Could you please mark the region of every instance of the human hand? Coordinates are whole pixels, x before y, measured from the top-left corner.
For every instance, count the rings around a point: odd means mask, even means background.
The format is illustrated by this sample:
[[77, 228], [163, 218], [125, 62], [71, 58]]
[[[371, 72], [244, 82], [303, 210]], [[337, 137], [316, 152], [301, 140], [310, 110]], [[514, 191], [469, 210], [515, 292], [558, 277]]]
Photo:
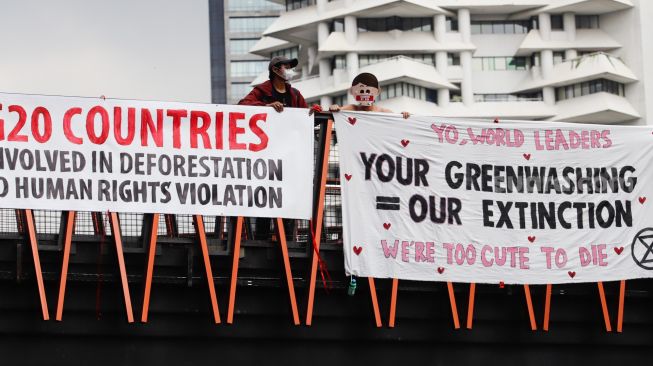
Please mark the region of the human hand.
[[336, 112], [340, 111], [340, 106], [336, 104], [334, 104], [330, 106], [329, 109], [330, 112]]
[[316, 113], [322, 112], [322, 107], [320, 105], [316, 104], [313, 104], [309, 110], [309, 116], [314, 115], [312, 114]]
[[408, 112], [404, 112], [406, 111], [402, 112], [401, 113], [404, 119], [408, 119], [410, 117], [410, 113]]
[[269, 106], [273, 108], [274, 108], [274, 110], [278, 112], [282, 112], [284, 108], [283, 104], [280, 102], [277, 101], [270, 103], [265, 106]]

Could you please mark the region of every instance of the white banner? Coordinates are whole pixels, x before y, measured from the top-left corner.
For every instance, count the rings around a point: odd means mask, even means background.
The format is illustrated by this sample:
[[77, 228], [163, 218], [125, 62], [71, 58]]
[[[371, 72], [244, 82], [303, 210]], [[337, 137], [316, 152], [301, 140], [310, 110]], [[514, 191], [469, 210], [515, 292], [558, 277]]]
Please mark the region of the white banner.
[[9, 94], [0, 94], [0, 207], [4, 208], [221, 215], [261, 217], [310, 218], [312, 206], [313, 156], [313, 120], [306, 109], [287, 108], [280, 114], [270, 108], [186, 103]]
[[342, 112], [335, 115], [340, 161], [340, 176], [343, 200], [344, 248], [346, 272], [361, 276], [430, 281], [531, 284], [607, 281], [653, 277], [653, 128], [525, 121], [457, 120], [415, 116], [406, 120], [396, 115], [369, 113]]

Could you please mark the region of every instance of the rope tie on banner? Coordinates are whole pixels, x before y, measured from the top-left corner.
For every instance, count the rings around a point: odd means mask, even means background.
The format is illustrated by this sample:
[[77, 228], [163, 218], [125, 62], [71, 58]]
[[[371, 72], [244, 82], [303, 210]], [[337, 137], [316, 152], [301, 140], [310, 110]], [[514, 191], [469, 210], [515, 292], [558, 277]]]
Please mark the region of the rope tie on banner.
[[314, 252], [318, 259], [318, 264], [323, 285], [326, 293], [329, 294], [329, 289], [331, 288], [332, 280], [331, 278], [325, 262], [320, 255], [317, 246], [315, 238], [315, 233], [313, 225], [313, 220], [309, 220], [310, 231]]

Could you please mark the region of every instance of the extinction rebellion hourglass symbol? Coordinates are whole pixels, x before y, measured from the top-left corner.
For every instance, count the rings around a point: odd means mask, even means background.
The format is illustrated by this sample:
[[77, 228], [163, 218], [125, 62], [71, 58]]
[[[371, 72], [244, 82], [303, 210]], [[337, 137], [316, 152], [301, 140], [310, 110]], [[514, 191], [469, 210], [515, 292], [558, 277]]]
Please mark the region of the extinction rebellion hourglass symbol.
[[633, 240], [631, 247], [632, 251], [632, 257], [637, 265], [647, 270], [653, 270], [653, 228], [647, 228], [638, 232]]

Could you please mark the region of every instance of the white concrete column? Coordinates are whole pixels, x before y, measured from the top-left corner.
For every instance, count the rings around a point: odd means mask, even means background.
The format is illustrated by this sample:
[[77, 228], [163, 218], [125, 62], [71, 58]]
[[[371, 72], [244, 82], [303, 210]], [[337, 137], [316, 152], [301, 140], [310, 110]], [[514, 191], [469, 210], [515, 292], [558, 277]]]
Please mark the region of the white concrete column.
[[318, 25], [317, 31], [318, 37], [318, 48], [322, 46], [328, 37], [329, 35], [329, 25], [325, 22], [319, 22]]
[[553, 50], [542, 50], [540, 53], [540, 60], [542, 73], [541, 74], [543, 79], [548, 79], [552, 77], [553, 61]]
[[565, 60], [569, 60], [578, 57], [578, 54], [576, 49], [568, 49], [566, 50], [565, 51]]
[[344, 19], [344, 24], [345, 36], [348, 43], [352, 45], [356, 43], [358, 34], [358, 29], [357, 24], [356, 17], [352, 16], [346, 16]]
[[543, 100], [546, 104], [551, 105], [555, 104], [555, 92], [554, 87], [548, 86], [544, 87], [542, 91], [543, 95]]
[[550, 40], [551, 30], [551, 21], [550, 14], [546, 13], [541, 13], [538, 17], [539, 29], [540, 35], [542, 39], [543, 40], [548, 41]]
[[357, 76], [359, 68], [359, 62], [358, 53], [354, 52], [348, 52], [346, 55], [346, 61], [347, 71], [350, 78], [351, 79], [352, 79], [356, 76]]
[[474, 101], [472, 83], [472, 51], [464, 51], [460, 53], [460, 56], [462, 71], [461, 93], [464, 105], [471, 105]]
[[333, 104], [331, 96], [322, 96], [320, 99], [320, 104], [325, 111]]
[[327, 0], [316, 0], [317, 10], [318, 14], [322, 14], [325, 10], [327, 2]]
[[458, 23], [459, 31], [462, 37], [462, 41], [466, 43], [470, 42], [471, 38], [471, 24], [470, 13], [469, 9], [458, 9]]
[[[440, 74], [446, 78], [447, 73], [448, 61], [447, 51], [436, 51], [436, 66], [437, 70]], [[441, 107], [445, 107], [449, 104], [450, 98], [450, 93], [449, 89], [445, 88], [439, 88], [438, 91], [438, 103]]]
[[569, 41], [574, 41], [576, 36], [576, 29], [575, 14], [573, 13], [564, 13], [563, 16], [563, 28], [566, 34]]
[[446, 16], [443, 14], [436, 14], [433, 19], [434, 23], [434, 34], [436, 41], [440, 43], [444, 43], [444, 36], [446, 32]]
[[318, 66], [320, 82], [321, 86], [323, 87], [327, 86], [328, 82], [328, 77], [331, 75], [330, 62], [328, 59], [321, 59], [319, 62]]

